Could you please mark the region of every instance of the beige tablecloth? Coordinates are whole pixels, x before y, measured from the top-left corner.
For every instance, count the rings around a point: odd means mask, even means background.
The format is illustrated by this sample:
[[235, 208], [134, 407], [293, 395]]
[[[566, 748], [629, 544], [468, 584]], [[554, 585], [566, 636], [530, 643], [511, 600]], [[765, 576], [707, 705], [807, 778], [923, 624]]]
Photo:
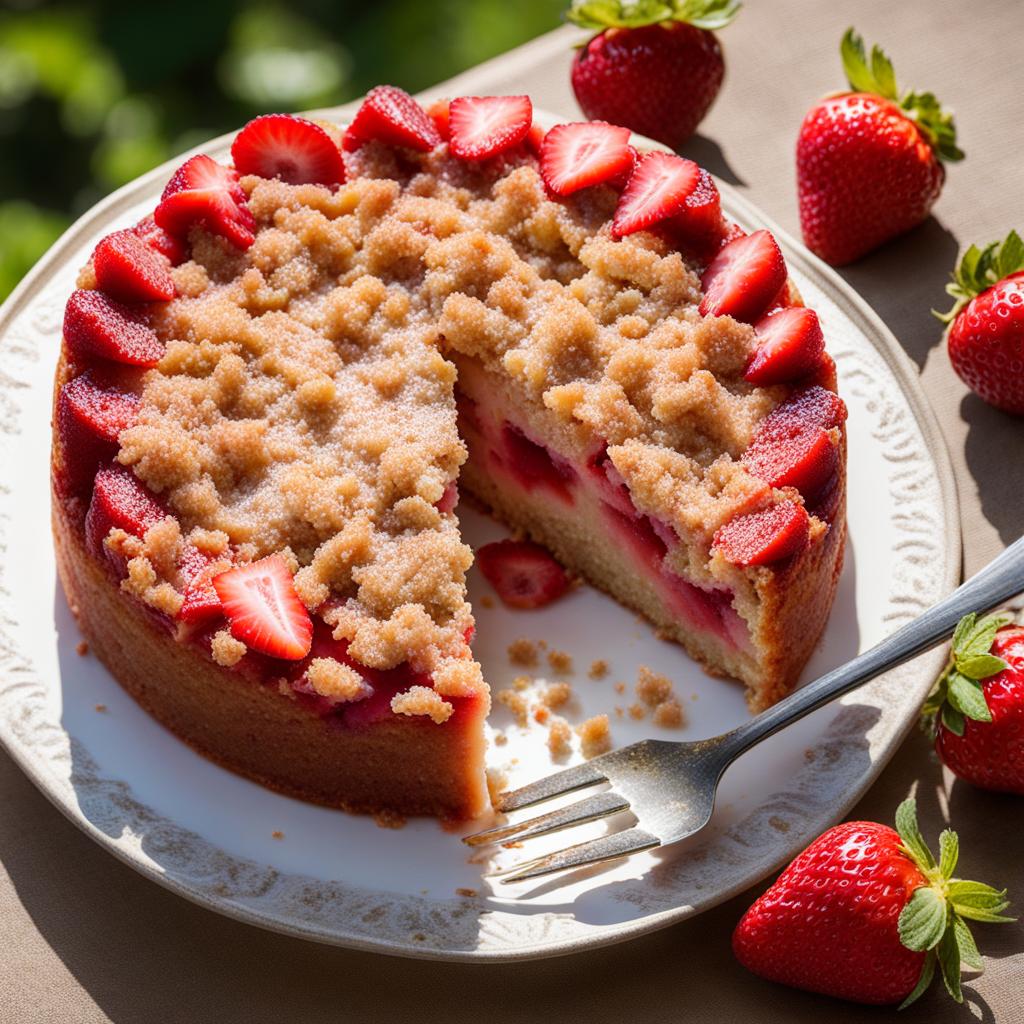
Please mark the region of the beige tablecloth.
[[[266, 933], [202, 910], [142, 879], [83, 836], [0, 753], [0, 1022], [115, 1022], [392, 1021], [547, 1021], [829, 1022], [877, 1021], [888, 1015], [764, 984], [735, 965], [728, 945], [731, 929], [760, 887], [701, 917], [630, 943], [570, 958], [507, 966], [441, 966], [336, 950]], [[1018, 99], [1024, 91], [1024, 24], [1019, 0], [858, 0], [753, 0], [723, 36], [729, 68], [723, 94], [687, 153], [744, 192], [793, 233], [798, 230], [792, 156], [797, 126], [812, 99], [842, 85], [837, 42], [850, 21], [871, 40], [884, 41], [903, 82], [934, 89], [957, 112], [966, 162], [952, 168], [933, 220], [843, 274], [882, 315], [914, 361], [946, 436], [959, 482], [966, 568], [971, 573], [1024, 531], [1024, 422], [1001, 415], [968, 394], [950, 370], [931, 308], [945, 306], [943, 286], [960, 247], [1024, 228], [1024, 125]], [[916, 786], [926, 835], [933, 838], [948, 818], [961, 833], [963, 874], [1010, 887], [1024, 909], [1024, 804], [950, 783], [922, 737], [914, 733], [852, 815], [889, 822], [897, 802]], [[976, 1019], [1016, 1024], [1024, 1021], [1024, 940], [1020, 926], [977, 926], [987, 972], [967, 986], [967, 1005], [959, 1010], [936, 989], [900, 1018], [909, 1023]], [[578, 117], [567, 81], [572, 30], [565, 28], [483, 66], [437, 92], [529, 92], [539, 106]]]

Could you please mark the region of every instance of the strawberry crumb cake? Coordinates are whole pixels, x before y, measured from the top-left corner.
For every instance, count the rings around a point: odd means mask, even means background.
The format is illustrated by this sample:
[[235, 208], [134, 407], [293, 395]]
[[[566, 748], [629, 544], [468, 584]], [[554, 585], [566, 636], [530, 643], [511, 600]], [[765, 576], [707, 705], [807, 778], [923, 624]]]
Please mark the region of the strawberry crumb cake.
[[538, 128], [527, 97], [462, 97], [424, 111], [408, 94], [387, 86], [373, 90], [346, 130], [288, 115], [259, 116], [235, 137], [230, 167], [199, 154], [177, 169], [151, 217], [101, 240], [68, 301], [56, 384], [52, 476], [59, 573], [91, 647], [144, 708], [205, 755], [276, 790], [358, 811], [470, 818], [487, 807], [484, 729], [490, 694], [469, 646], [475, 628], [464, 581], [474, 555], [461, 539], [455, 509], [461, 487], [529, 540], [486, 552], [484, 571], [513, 606], [537, 606], [567, 589], [563, 566], [642, 614], [713, 673], [744, 681], [753, 710], [766, 707], [790, 689], [823, 629], [840, 569], [845, 529], [845, 411], [815, 313], [801, 305], [776, 242], [766, 230], [747, 234], [723, 218], [713, 179], [689, 160], [662, 152], [637, 153], [626, 129], [597, 122]]

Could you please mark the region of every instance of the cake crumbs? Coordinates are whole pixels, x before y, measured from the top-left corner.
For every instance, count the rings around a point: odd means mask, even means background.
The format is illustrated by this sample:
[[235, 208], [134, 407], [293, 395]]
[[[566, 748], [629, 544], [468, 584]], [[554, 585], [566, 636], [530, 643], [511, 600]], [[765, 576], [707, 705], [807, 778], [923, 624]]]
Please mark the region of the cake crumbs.
[[215, 634], [211, 643], [211, 652], [214, 659], [220, 666], [231, 667], [237, 664], [247, 653], [246, 645], [232, 636], [228, 630], [222, 629]]
[[494, 599], [490, 595], [486, 594], [480, 598], [480, 605], [485, 608], [490, 609], [495, 607]]
[[76, 645], [76, 654], [83, 657], [89, 654], [89, 644], [83, 640]]
[[456, 895], [468, 898], [475, 898], [479, 895], [476, 889], [465, 887], [459, 887], [455, 889]]
[[275, 830], [271, 833], [271, 837], [276, 840], [284, 840], [284, 832], [280, 830]]
[[614, 706], [614, 712], [617, 718], [624, 718], [624, 709], [620, 706]]
[[567, 720], [555, 714], [551, 719], [548, 734], [548, 746], [552, 759], [558, 760], [568, 756], [571, 752], [571, 744], [572, 730]]
[[107, 705], [102, 703], [98, 703], [94, 706], [94, 710], [99, 713], [105, 713], [107, 710]]
[[536, 722], [540, 724], [545, 724], [551, 716], [551, 712], [549, 708], [542, 704], [538, 704], [533, 709], [533, 716]]
[[649, 707], [653, 708], [674, 697], [671, 680], [667, 676], [652, 671], [649, 667], [641, 665], [639, 669], [636, 690], [637, 697]]
[[513, 689], [517, 691], [522, 691], [529, 688], [533, 681], [531, 677], [524, 675], [515, 676], [512, 682]]
[[547, 659], [548, 663], [553, 670], [560, 674], [573, 674], [573, 661], [571, 655], [563, 651], [555, 650], [550, 650], [547, 655]]
[[529, 703], [527, 699], [523, 694], [512, 689], [501, 689], [495, 695], [496, 700], [507, 707], [512, 713], [518, 725], [525, 727], [528, 723]]
[[641, 703], [635, 703], [630, 706], [628, 710], [630, 717], [636, 720], [641, 720], [645, 718], [646, 714], [646, 709]]
[[492, 804], [496, 802], [499, 795], [506, 790], [509, 782], [507, 774], [503, 769], [495, 766], [490, 766], [486, 768], [485, 777], [487, 787], [490, 799]]
[[665, 728], [682, 728], [686, 723], [686, 717], [682, 707], [676, 698], [672, 697], [657, 705], [653, 712], [652, 719], [655, 725]]
[[403, 828], [407, 823], [406, 819], [402, 814], [388, 810], [380, 810], [373, 814], [373, 819], [376, 825], [381, 828], [395, 830]]
[[626, 684], [623, 682], [618, 682], [614, 684], [614, 691], [618, 694], [624, 694], [626, 691]]
[[609, 718], [607, 714], [601, 714], [590, 718], [578, 725], [576, 731], [581, 741], [581, 750], [585, 758], [590, 759], [606, 752], [611, 749], [612, 742], [609, 724]]
[[566, 681], [557, 681], [547, 685], [541, 695], [542, 704], [548, 708], [553, 709], [561, 708], [568, 703], [572, 696], [572, 686]]
[[496, 730], [493, 735], [493, 741], [496, 746], [505, 746], [508, 742], [508, 736], [501, 730]]
[[602, 679], [607, 675], [609, 667], [608, 662], [603, 659], [599, 659], [592, 662], [589, 669], [588, 674], [591, 679], [598, 680]]
[[519, 638], [511, 643], [506, 650], [511, 664], [522, 667], [535, 667], [538, 663], [538, 656], [537, 645], [525, 638]]

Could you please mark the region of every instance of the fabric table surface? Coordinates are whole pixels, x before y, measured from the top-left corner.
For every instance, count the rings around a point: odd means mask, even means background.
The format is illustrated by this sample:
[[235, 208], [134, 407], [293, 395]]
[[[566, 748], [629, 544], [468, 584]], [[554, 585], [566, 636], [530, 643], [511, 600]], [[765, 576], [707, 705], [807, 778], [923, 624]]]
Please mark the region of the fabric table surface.
[[[767, 882], [697, 918], [628, 943], [565, 958], [509, 965], [441, 965], [340, 950], [264, 932], [201, 909], [143, 879], [76, 831], [0, 752], [0, 1022], [189, 1022], [486, 1021], [616, 1022], [634, 1020], [705, 1022], [876, 1022], [889, 1014], [770, 985], [746, 973], [732, 958], [729, 936], [738, 918]], [[816, 98], [843, 85], [837, 43], [849, 23], [888, 50], [902, 84], [932, 89], [955, 110], [966, 161], [951, 168], [933, 219], [842, 273], [884, 319], [915, 364], [944, 433], [958, 481], [966, 572], [974, 572], [1024, 531], [1024, 421], [998, 413], [967, 392], [949, 367], [939, 325], [928, 310], [948, 304], [943, 288], [960, 249], [1024, 228], [1024, 121], [1012, 99], [1024, 92], [1024, 29], [1017, 0], [912, 0], [898, 5], [887, 0], [749, 2], [735, 23], [721, 33], [728, 69], [723, 91], [697, 137], [682, 151], [742, 191], [793, 234], [798, 235], [793, 153], [801, 117]], [[944, 773], [924, 737], [915, 730], [850, 817], [889, 822], [900, 799], [916, 791], [924, 833], [931, 842], [948, 822], [961, 833], [961, 875], [1008, 887], [1019, 912], [1024, 903], [1024, 817], [1020, 800], [977, 792]], [[1017, 925], [975, 927], [987, 971], [966, 984], [964, 1007], [956, 1007], [938, 986], [899, 1018], [907, 1023], [944, 1021], [1024, 1022], [1024, 929]], [[568, 84], [572, 44], [585, 35], [565, 27], [432, 90], [429, 95], [529, 93], [536, 104], [572, 120], [581, 118]]]

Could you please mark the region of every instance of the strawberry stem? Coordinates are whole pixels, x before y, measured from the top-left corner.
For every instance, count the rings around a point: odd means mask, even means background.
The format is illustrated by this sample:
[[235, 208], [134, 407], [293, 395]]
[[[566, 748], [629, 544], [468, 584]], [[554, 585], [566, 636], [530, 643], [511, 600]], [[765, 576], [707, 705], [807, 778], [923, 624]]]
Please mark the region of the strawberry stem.
[[966, 920], [1000, 923], [1015, 920], [1001, 914], [1009, 905], [1005, 891], [980, 883], [953, 878], [959, 855], [959, 841], [956, 833], [946, 828], [939, 837], [940, 856], [937, 863], [918, 828], [915, 799], [909, 798], [898, 806], [895, 822], [903, 850], [928, 880], [912, 892], [898, 919], [898, 930], [901, 943], [909, 949], [926, 953], [921, 975], [916, 986], [901, 1005], [901, 1009], [913, 1002], [928, 988], [937, 966], [947, 990], [957, 1003], [963, 1001], [960, 980], [962, 963], [975, 970], [981, 970], [982, 962]]
[[877, 43], [872, 48], [869, 61], [862, 38], [851, 26], [843, 36], [840, 49], [843, 66], [850, 86], [854, 91], [877, 95], [898, 105], [907, 117], [916, 124], [941, 160], [953, 162], [963, 159], [965, 154], [956, 146], [956, 131], [952, 113], [943, 108], [933, 93], [908, 90], [901, 94], [898, 89], [893, 64]]
[[567, 20], [584, 28], [602, 30], [610, 28], [632, 28], [675, 21], [687, 23], [712, 32], [726, 27], [735, 17], [742, 6], [739, 0], [573, 0], [565, 16]]
[[1015, 230], [1011, 230], [1004, 240], [992, 242], [983, 249], [973, 244], [967, 249], [958, 265], [951, 274], [952, 280], [946, 286], [946, 291], [955, 301], [954, 306], [945, 314], [933, 310], [934, 315], [943, 323], [949, 324], [973, 298], [1010, 275], [1024, 270], [1024, 242]]

